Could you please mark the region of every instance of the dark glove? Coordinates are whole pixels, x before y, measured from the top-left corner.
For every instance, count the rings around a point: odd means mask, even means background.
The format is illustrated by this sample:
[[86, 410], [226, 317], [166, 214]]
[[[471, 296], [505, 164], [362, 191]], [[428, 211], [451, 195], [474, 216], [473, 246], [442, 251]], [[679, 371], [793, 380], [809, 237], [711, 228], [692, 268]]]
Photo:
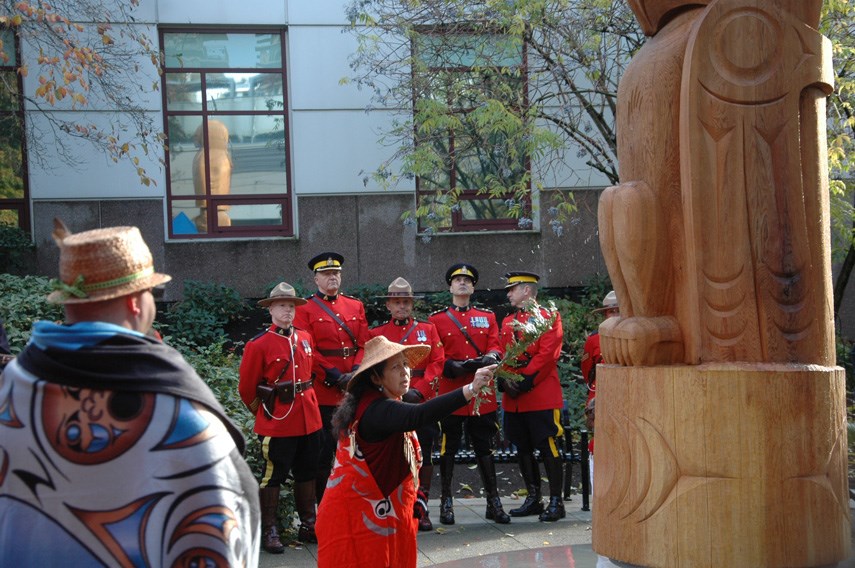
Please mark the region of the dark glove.
[[423, 518], [427, 511], [427, 496], [420, 486], [417, 490], [417, 494], [416, 499], [414, 504], [413, 517], [417, 519]]
[[329, 388], [333, 388], [336, 387], [341, 379], [342, 374], [336, 367], [330, 367], [332, 368], [324, 369], [325, 375], [323, 382], [324, 385]]
[[353, 373], [352, 372], [348, 373], [341, 373], [340, 377], [336, 386], [343, 392], [345, 392], [347, 388], [348, 382], [353, 378]]
[[483, 366], [487, 366], [495, 364], [498, 364], [501, 359], [500, 354], [492, 351], [486, 354], [481, 358], [483, 361]]
[[401, 397], [403, 401], [408, 403], [417, 404], [423, 402], [424, 398], [418, 390], [411, 388]]
[[522, 374], [523, 380], [516, 383], [515, 385], [519, 392], [523, 393], [531, 391], [534, 387], [534, 382], [536, 373], [528, 375], [526, 374]]
[[450, 378], [456, 378], [467, 374], [467, 371], [464, 366], [466, 361], [462, 361], [450, 359], [445, 362], [443, 370], [443, 376]]
[[520, 393], [516, 382], [504, 379], [505, 378], [499, 378], [497, 382], [497, 387], [499, 391], [504, 393], [511, 398], [516, 398]]

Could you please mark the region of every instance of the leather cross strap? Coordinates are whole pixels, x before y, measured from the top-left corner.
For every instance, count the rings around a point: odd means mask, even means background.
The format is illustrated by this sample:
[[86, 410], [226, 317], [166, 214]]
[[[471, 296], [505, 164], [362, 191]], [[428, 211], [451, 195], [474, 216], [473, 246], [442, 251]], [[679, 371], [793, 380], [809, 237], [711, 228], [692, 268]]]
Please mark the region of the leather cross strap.
[[464, 337], [476, 351], [477, 355], [480, 357], [484, 355], [483, 351], [475, 344], [472, 338], [456, 317], [455, 317], [450, 308], [445, 311], [445, 313], [454, 323], [463, 335]]
[[358, 341], [353, 333], [342, 319], [340, 318], [333, 312], [316, 296], [312, 296], [312, 300], [332, 318], [348, 335], [352, 341], [356, 349], [358, 349]]
[[410, 327], [401, 339], [399, 343], [404, 344], [406, 340], [415, 329], [416, 329], [418, 322], [414, 319], [412, 326]]

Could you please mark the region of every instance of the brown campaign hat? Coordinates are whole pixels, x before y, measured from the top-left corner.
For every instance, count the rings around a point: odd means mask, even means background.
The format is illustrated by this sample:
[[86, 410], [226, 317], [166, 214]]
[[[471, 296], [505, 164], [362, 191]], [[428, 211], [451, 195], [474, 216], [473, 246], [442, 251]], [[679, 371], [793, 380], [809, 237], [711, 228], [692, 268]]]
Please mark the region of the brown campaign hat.
[[286, 282], [281, 282], [274, 287], [267, 298], [258, 301], [257, 304], [260, 307], [267, 307], [276, 301], [292, 301], [297, 306], [306, 304], [308, 302], [304, 298], [297, 296], [295, 288]]
[[397, 277], [388, 287], [387, 295], [379, 296], [377, 298], [407, 298], [414, 299], [424, 297], [422, 296], [417, 296], [413, 295], [412, 288], [408, 281], [401, 277]]
[[592, 310], [592, 312], [597, 312], [604, 311], [617, 308], [619, 307], [618, 300], [615, 292], [612, 290], [605, 296], [602, 302], [602, 307]]
[[421, 344], [411, 345], [404, 345], [389, 341], [385, 336], [378, 336], [365, 343], [364, 356], [359, 368], [353, 375], [347, 386], [348, 393], [352, 391], [358, 383], [364, 381], [368, 375], [363, 372], [399, 353], [403, 353], [409, 366], [413, 367], [419, 363], [427, 356], [431, 349], [430, 345]]
[[76, 304], [109, 300], [162, 285], [171, 280], [171, 276], [155, 272], [151, 253], [137, 227], [127, 226], [102, 228], [72, 234], [60, 219], [54, 219], [53, 237], [60, 250], [59, 278], [51, 281], [54, 290], [46, 298], [51, 303]]

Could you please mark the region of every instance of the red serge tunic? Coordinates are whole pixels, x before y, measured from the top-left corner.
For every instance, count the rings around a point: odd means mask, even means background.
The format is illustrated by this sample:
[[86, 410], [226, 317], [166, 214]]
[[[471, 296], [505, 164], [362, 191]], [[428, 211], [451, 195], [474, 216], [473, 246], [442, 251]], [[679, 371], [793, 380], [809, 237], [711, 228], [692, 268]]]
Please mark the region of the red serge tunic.
[[595, 332], [587, 338], [583, 348], [583, 355], [580, 364], [582, 374], [588, 386], [588, 396], [586, 402], [590, 402], [596, 395], [595, 369], [596, 365], [602, 363], [603, 359], [601, 353], [599, 332]]
[[[308, 331], [315, 341], [316, 350], [314, 360], [315, 388], [319, 404], [323, 406], [336, 406], [344, 396], [338, 387], [330, 388], [323, 384], [325, 376], [324, 369], [335, 368], [342, 373], [348, 373], [362, 361], [364, 344], [370, 337], [363, 304], [359, 300], [340, 294], [334, 297], [327, 296], [317, 293], [308, 299], [307, 304], [297, 307], [294, 320], [294, 326]], [[349, 335], [323, 308], [324, 306], [346, 324], [356, 339], [356, 346]]]
[[[318, 568], [415, 568], [417, 564], [417, 521], [413, 515], [421, 453], [414, 430], [426, 423], [435, 422], [455, 409], [467, 404], [462, 389], [420, 404], [410, 404], [388, 398], [372, 389], [365, 392], [358, 403], [354, 420], [346, 434], [339, 438], [334, 466], [318, 511], [315, 528], [318, 539]], [[388, 430], [396, 429], [400, 431], [385, 434], [377, 441], [367, 442], [360, 433], [371, 422], [377, 431], [380, 423]]]
[[391, 341], [406, 345], [426, 344], [432, 347], [428, 357], [412, 369], [412, 381], [410, 389], [417, 390], [427, 401], [437, 395], [434, 386], [441, 375], [444, 363], [444, 351], [435, 326], [428, 322], [416, 321], [411, 318], [402, 323], [394, 320], [370, 330], [372, 337], [383, 336]]
[[[293, 327], [290, 336], [285, 336], [282, 328], [272, 325], [268, 330], [249, 341], [245, 348], [239, 371], [239, 393], [243, 402], [249, 407], [256, 397], [256, 387], [260, 382], [275, 383], [280, 375], [279, 383], [298, 383], [304, 388], [312, 381], [311, 377], [314, 347], [312, 337], [305, 331]], [[262, 436], [283, 437], [303, 436], [320, 430], [322, 426], [320, 413], [314, 387], [295, 394], [293, 403], [276, 402], [273, 411], [274, 418], [269, 418], [260, 403], [256, 413], [254, 431]]]
[[[517, 363], [519, 366], [512, 370], [522, 375], [535, 375], [533, 387], [530, 391], [521, 393], [515, 398], [503, 396], [502, 400], [503, 410], [510, 412], [523, 412], [558, 409], [563, 408], [563, 394], [558, 373], [557, 364], [563, 341], [563, 329], [560, 315], [556, 313], [556, 319], [551, 328], [529, 347]], [[518, 311], [503, 319], [501, 340], [506, 350], [515, 340], [512, 322], [526, 323], [530, 317], [526, 311]], [[540, 310], [544, 318], [548, 318], [550, 313], [544, 308]]]
[[[462, 360], [476, 358], [491, 351], [502, 353], [499, 341], [499, 330], [495, 316], [492, 312], [469, 306], [461, 310], [453, 307], [433, 313], [428, 320], [436, 326], [445, 352], [445, 359]], [[455, 378], [441, 377], [439, 384], [439, 395], [444, 394], [471, 382], [475, 372]], [[481, 397], [479, 413], [483, 415], [497, 410], [497, 402], [495, 392]], [[455, 322], [448, 316], [450, 312], [481, 350], [481, 354], [472, 346]], [[455, 415], [474, 416], [474, 403], [470, 402], [466, 407], [454, 412]]]

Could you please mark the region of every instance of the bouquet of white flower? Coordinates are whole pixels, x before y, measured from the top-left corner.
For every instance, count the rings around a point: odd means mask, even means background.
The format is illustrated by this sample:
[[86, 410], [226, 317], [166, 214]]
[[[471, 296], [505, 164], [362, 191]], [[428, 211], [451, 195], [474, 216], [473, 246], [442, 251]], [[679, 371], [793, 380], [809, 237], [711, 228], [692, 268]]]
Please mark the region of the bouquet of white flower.
[[[551, 329], [557, 317], [558, 311], [552, 301], [545, 308], [532, 299], [523, 309], [529, 315], [525, 322], [516, 320], [511, 322], [514, 331], [513, 340], [507, 347], [505, 354], [499, 362], [494, 375], [496, 381], [501, 379], [516, 383], [524, 380], [523, 376], [514, 371], [519, 357], [546, 332]], [[474, 408], [474, 413], [478, 415], [482, 395], [487, 395], [495, 392], [495, 383], [481, 388], [475, 397]]]

